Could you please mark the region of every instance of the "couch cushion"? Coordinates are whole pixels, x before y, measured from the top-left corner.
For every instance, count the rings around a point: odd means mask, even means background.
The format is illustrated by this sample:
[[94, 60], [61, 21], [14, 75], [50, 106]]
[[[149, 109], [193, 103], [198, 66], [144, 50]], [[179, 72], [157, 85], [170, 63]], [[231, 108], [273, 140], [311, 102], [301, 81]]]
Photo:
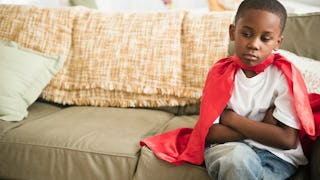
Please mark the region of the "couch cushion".
[[[134, 179], [137, 180], [150, 180], [148, 179], [157, 180], [167, 179], [182, 180], [205, 180], [209, 179], [208, 174], [204, 166], [200, 166], [194, 165], [187, 163], [177, 166], [171, 164], [162, 160], [158, 159], [154, 154], [148, 147], [144, 146], [141, 150], [141, 154], [139, 160], [136, 173]], [[177, 128], [183, 127], [187, 127], [192, 128], [196, 122], [199, 116], [196, 115], [192, 116], [174, 116], [171, 120], [167, 122], [159, 129], [158, 133], [161, 133], [173, 130]]]
[[133, 180], [190, 180], [208, 180], [210, 179], [208, 175], [207, 171], [204, 166], [198, 166], [186, 163], [182, 164], [183, 165], [176, 166], [164, 161], [157, 158], [151, 150], [146, 147], [142, 147], [141, 154], [139, 161], [136, 173]]
[[284, 32], [283, 31], [284, 40], [281, 48], [285, 49], [294, 53], [300, 56], [302, 56], [320, 60], [319, 42], [320, 42], [319, 30], [320, 24], [320, 11], [315, 13], [295, 14], [289, 14]]
[[165, 125], [161, 128], [159, 128], [159, 132], [162, 133], [177, 129], [178, 128], [184, 127], [185, 128], [193, 128], [197, 121], [199, 117], [199, 115], [193, 115], [187, 116], [183, 115], [185, 116], [176, 116], [169, 121], [165, 123]]
[[0, 177], [6, 177], [28, 179], [61, 179], [114, 179], [114, 177], [119, 177], [119, 179], [131, 179], [134, 173], [140, 149], [139, 141], [147, 136], [154, 135], [158, 126], [163, 126], [168, 120], [172, 118], [172, 114], [154, 110], [109, 108], [95, 107], [82, 107], [68, 107], [58, 112], [26, 123], [7, 132], [0, 141], [0, 158], [1, 164], [0, 173]]
[[36, 102], [32, 104], [28, 109], [29, 114], [28, 115], [23, 121], [15, 122], [0, 121], [0, 138], [7, 132], [11, 129], [16, 128], [20, 126], [25, 123], [31, 122], [32, 121], [43, 117], [59, 111], [61, 110], [61, 108], [57, 106], [41, 102]]

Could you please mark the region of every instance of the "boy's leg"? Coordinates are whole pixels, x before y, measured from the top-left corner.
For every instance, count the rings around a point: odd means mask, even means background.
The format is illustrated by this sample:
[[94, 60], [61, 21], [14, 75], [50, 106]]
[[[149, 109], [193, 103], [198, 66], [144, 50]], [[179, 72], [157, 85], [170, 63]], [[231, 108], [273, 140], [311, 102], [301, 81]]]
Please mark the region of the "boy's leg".
[[261, 160], [261, 166], [262, 164], [264, 170], [263, 173], [264, 179], [286, 179], [292, 176], [295, 172], [297, 168], [293, 165], [285, 161], [268, 151], [259, 149], [254, 147], [253, 148], [253, 149], [260, 158]]
[[257, 155], [255, 151], [253, 151], [251, 147], [244, 143], [240, 142], [227, 142], [229, 143], [211, 145], [213, 146], [206, 148], [205, 153], [205, 159], [206, 167], [210, 176], [219, 179], [226, 179], [230, 180], [234, 179], [239, 180], [243, 179], [247, 180], [254, 179], [263, 179], [263, 169], [261, 165], [260, 159]]

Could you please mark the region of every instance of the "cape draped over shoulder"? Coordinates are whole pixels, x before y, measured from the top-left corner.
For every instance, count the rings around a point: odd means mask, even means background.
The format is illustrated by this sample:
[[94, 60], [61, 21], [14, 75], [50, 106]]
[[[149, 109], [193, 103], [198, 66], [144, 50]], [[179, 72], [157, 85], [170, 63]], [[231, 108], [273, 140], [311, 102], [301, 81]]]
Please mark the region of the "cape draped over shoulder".
[[[288, 83], [289, 89], [294, 99], [294, 105], [301, 127], [300, 139], [314, 140], [320, 134], [319, 129], [319, 122], [315, 130], [314, 116], [310, 104], [308, 93], [301, 74], [295, 66], [284, 57], [277, 53], [270, 55], [268, 58], [258, 65], [249, 67], [242, 64], [236, 55], [219, 60], [210, 70], [207, 76], [204, 88], [201, 102], [199, 119], [193, 128], [181, 128], [145, 139], [140, 142], [140, 146], [148, 146], [155, 154], [159, 158], [173, 164], [178, 165], [187, 162], [199, 165], [203, 163], [204, 159], [205, 139], [210, 127], [217, 118], [222, 112], [226, 106], [232, 94], [236, 72], [241, 68], [253, 70], [257, 73], [263, 72], [265, 68], [272, 64], [281, 70], [284, 74]], [[318, 100], [320, 101], [320, 96], [318, 96]], [[320, 103], [317, 104], [320, 108]]]

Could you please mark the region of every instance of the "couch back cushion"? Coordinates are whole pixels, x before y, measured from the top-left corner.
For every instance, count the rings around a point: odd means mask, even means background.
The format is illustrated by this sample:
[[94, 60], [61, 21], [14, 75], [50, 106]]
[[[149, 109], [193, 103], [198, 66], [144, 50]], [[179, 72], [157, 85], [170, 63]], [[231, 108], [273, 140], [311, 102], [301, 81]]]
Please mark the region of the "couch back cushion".
[[320, 53], [319, 49], [320, 45], [320, 38], [319, 34], [320, 22], [320, 12], [314, 12], [316, 13], [294, 14], [289, 14], [284, 32], [283, 31], [284, 40], [281, 48], [292, 52], [298, 55], [314, 59], [320, 60]]

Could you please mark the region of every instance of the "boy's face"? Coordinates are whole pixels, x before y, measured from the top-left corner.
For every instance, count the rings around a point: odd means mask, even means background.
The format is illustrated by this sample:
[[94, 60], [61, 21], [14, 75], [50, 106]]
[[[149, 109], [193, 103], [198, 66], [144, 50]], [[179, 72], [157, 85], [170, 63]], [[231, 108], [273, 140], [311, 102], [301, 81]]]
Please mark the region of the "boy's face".
[[272, 53], [272, 50], [277, 50], [281, 44], [282, 40], [280, 25], [280, 18], [276, 15], [264, 10], [249, 10], [243, 13], [241, 17], [238, 20], [235, 25], [230, 25], [229, 32], [231, 41], [235, 41], [235, 51], [242, 63], [248, 66], [254, 66], [261, 63], [264, 60]]

